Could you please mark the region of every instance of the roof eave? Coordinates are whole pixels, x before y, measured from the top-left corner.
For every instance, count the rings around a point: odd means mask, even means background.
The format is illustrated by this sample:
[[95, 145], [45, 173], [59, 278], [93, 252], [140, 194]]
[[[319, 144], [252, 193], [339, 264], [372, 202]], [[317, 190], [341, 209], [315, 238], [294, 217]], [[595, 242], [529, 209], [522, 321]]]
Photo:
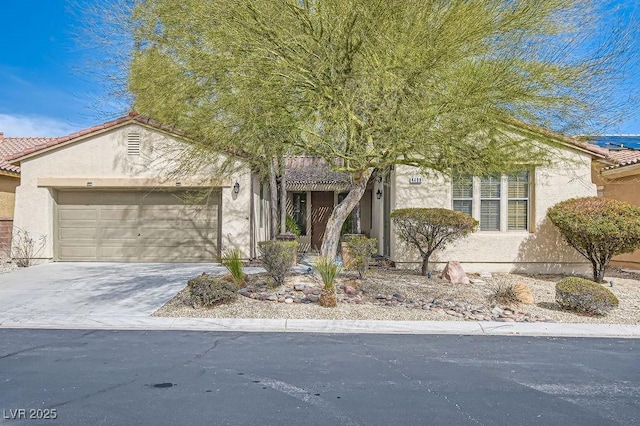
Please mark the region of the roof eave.
[[95, 137], [114, 130], [131, 124], [135, 124], [157, 132], [163, 133], [179, 139], [185, 140], [187, 139], [183, 135], [176, 131], [172, 131], [164, 126], [155, 126], [144, 121], [136, 119], [141, 116], [132, 116], [128, 119], [104, 128], [78, 135], [65, 141], [42, 148], [14, 158], [6, 159], [11, 164], [19, 164], [21, 161], [35, 157], [66, 146], [81, 142], [89, 138]]
[[6, 176], [11, 177], [20, 178], [20, 173], [18, 172], [16, 172], [5, 170], [0, 169], [0, 176]]
[[624, 165], [606, 170], [602, 170], [601, 174], [606, 177], [616, 179], [635, 175], [640, 174], [640, 163], [634, 163], [632, 164]]

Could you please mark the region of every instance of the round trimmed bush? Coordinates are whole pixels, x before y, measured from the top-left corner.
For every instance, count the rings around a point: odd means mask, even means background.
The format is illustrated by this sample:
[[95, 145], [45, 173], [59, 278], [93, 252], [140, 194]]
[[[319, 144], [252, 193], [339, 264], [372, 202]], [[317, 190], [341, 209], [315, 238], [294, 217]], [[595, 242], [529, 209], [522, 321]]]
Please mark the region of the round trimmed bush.
[[562, 280], [556, 284], [556, 302], [564, 309], [572, 310], [591, 314], [604, 315], [613, 309], [618, 306], [619, 302], [615, 295], [606, 288], [601, 285], [583, 278], [574, 277], [570, 277]]
[[194, 307], [203, 307], [207, 308], [224, 303], [229, 303], [235, 301], [238, 295], [238, 287], [234, 282], [218, 277], [214, 277], [205, 273], [195, 278], [190, 279], [187, 283], [191, 302]]

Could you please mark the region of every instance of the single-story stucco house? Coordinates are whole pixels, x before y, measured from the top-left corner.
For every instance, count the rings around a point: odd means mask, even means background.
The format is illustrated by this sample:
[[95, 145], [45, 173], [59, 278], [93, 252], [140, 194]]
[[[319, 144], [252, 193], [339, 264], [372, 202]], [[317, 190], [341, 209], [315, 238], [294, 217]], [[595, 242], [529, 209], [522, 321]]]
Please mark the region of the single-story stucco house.
[[[625, 140], [632, 138], [637, 141], [640, 137], [622, 136], [618, 138], [608, 138], [620, 141], [620, 147], [603, 149], [606, 157], [593, 162], [592, 175], [592, 180], [597, 186], [599, 196], [628, 202], [635, 205], [640, 206], [640, 150], [626, 148]], [[632, 253], [615, 256], [611, 262], [612, 266], [640, 269], [640, 249]]]
[[211, 170], [204, 170], [201, 175], [180, 176], [174, 173], [174, 161], [184, 144], [180, 133], [135, 112], [127, 116], [63, 137], [47, 139], [45, 143], [30, 147], [9, 158], [12, 164], [19, 164], [21, 169], [20, 185], [15, 190], [14, 225], [28, 231], [34, 237], [45, 236], [47, 241], [40, 257], [55, 261], [97, 261], [152, 262], [161, 261], [214, 262], [222, 251], [238, 248], [246, 257], [255, 257], [255, 242], [265, 238], [267, 220], [255, 216], [266, 211], [259, 208], [260, 183], [248, 168], [238, 164], [231, 175], [222, 177]]
[[[42, 256], [49, 261], [212, 261], [224, 250], [236, 248], [246, 257], [255, 258], [257, 243], [269, 237], [269, 214], [268, 187], [240, 162], [231, 174], [221, 176], [213, 169], [191, 176], [174, 175], [176, 157], [185, 143], [180, 132], [135, 113], [127, 116], [23, 150], [9, 158], [12, 165], [21, 167], [21, 183], [16, 189], [14, 222], [35, 236], [46, 235], [47, 243]], [[401, 267], [417, 260], [415, 253], [406, 250], [396, 236], [389, 216], [393, 210], [406, 207], [442, 207], [469, 213], [480, 222], [480, 230], [437, 255], [437, 261], [460, 260], [468, 272], [489, 271], [572, 272], [589, 270], [585, 260], [563, 242], [559, 234], [546, 218], [547, 208], [567, 198], [596, 195], [596, 188], [591, 179], [592, 159], [604, 159], [605, 155], [590, 146], [559, 136], [554, 136], [558, 145], [555, 163], [512, 176], [464, 177], [454, 180], [439, 174], [422, 175], [416, 168], [401, 165], [371, 179], [361, 203], [362, 232], [378, 239], [378, 252]], [[301, 228], [300, 246], [305, 250], [318, 249], [329, 214], [349, 185], [349, 176], [331, 171], [323, 160], [307, 156], [287, 158], [288, 211]]]

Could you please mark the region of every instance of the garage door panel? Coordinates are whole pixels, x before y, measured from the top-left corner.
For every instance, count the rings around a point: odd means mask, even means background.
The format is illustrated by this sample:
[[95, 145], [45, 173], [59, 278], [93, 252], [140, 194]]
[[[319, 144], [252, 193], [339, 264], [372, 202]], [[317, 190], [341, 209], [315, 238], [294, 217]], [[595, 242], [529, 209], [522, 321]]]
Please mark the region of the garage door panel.
[[95, 245], [91, 246], [77, 246], [67, 245], [59, 248], [59, 256], [62, 258], [71, 258], [79, 260], [85, 260], [89, 261], [98, 259], [97, 254], [97, 250]]
[[100, 220], [125, 221], [132, 221], [137, 222], [139, 213], [137, 206], [117, 206], [105, 206], [100, 209]]
[[97, 210], [94, 208], [86, 208], [77, 206], [74, 208], [72, 208], [61, 211], [59, 216], [60, 220], [80, 220], [84, 221], [89, 220], [97, 220]]
[[203, 239], [208, 240], [207, 243], [214, 243], [217, 236], [217, 232], [207, 229], [198, 230], [194, 229], [145, 229], [140, 231], [140, 238], [143, 243], [148, 243], [152, 241], [174, 241], [176, 246], [185, 244], [194, 240], [199, 240]]
[[72, 241], [75, 240], [84, 240], [97, 241], [97, 231], [95, 226], [91, 227], [59, 227], [59, 239]]
[[109, 258], [114, 259], [119, 257], [126, 258], [133, 258], [137, 257], [139, 253], [137, 247], [126, 246], [118, 245], [111, 245], [113, 246], [106, 245], [102, 245], [100, 249], [99, 253], [102, 258]]
[[185, 221], [202, 220], [206, 220], [217, 215], [217, 209], [204, 207], [199, 209], [187, 208], [180, 206], [155, 206], [151, 207], [142, 207], [141, 212], [141, 217], [143, 221], [156, 220], [180, 220]]
[[98, 205], [122, 205], [126, 206], [137, 205], [139, 196], [136, 192], [124, 192], [77, 190], [79, 191], [58, 191], [58, 205], [89, 205], [93, 206]]
[[166, 192], [137, 192], [88, 190], [84, 191], [59, 191], [58, 196], [58, 220], [57, 224], [58, 244], [57, 252], [59, 260], [150, 261], [210, 261], [217, 256], [219, 235], [218, 210], [220, 191], [206, 201], [201, 197], [198, 201], [201, 205], [184, 205], [184, 200], [196, 200], [192, 197]]

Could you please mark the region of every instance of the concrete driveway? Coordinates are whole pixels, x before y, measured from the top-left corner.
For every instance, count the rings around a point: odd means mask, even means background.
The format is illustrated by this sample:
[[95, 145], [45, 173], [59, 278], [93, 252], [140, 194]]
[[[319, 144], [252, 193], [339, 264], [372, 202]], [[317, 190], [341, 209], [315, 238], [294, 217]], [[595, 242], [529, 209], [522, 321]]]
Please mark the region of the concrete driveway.
[[227, 272], [220, 264], [95, 263], [48, 263], [14, 271], [0, 275], [0, 318], [16, 320], [21, 321], [64, 316], [68, 319], [72, 317], [80, 318], [147, 317], [169, 300], [186, 285], [187, 280], [205, 272], [218, 275]]

